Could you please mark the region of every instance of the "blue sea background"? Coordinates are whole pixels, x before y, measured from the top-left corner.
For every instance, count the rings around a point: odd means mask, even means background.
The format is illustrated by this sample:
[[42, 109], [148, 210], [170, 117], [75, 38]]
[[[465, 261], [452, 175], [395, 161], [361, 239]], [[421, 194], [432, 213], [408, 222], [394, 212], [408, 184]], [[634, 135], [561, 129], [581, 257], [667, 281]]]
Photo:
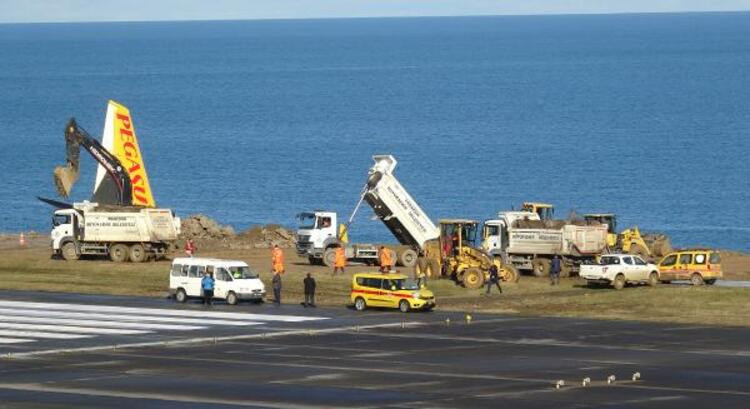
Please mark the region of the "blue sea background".
[[[296, 213], [308, 209], [333, 209], [346, 218], [354, 206], [374, 154], [391, 153], [398, 159], [397, 176], [432, 218], [455, 217], [487, 219], [528, 199], [556, 203], [558, 217], [571, 212], [616, 212], [621, 226], [638, 225], [644, 230], [666, 232], [677, 246], [703, 245], [750, 251], [750, 14], [746, 13], [573, 16], [541, 16], [71, 24], [0, 24], [0, 231], [49, 231], [51, 208], [35, 199], [36, 195], [56, 198], [51, 169], [64, 162], [63, 127], [72, 115], [93, 135], [101, 135], [107, 99], [114, 99], [130, 107], [157, 202], [183, 216], [201, 212], [241, 230], [255, 224], [278, 223], [294, 227]], [[361, 241], [394, 241], [389, 232], [365, 207], [352, 227], [352, 238]], [[72, 199], [88, 199], [92, 191], [95, 163], [87, 157]]]

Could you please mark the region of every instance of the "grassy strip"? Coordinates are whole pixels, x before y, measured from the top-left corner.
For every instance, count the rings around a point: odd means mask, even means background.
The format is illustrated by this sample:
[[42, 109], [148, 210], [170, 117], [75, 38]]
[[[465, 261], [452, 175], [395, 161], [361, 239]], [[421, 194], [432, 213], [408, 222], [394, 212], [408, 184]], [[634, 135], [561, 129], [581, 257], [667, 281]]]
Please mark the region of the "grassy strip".
[[[502, 296], [494, 292], [486, 297], [483, 290], [470, 290], [459, 287], [447, 280], [432, 280], [429, 285], [438, 297], [438, 310], [509, 313], [530, 316], [556, 316], [685, 323], [708, 325], [750, 326], [747, 312], [750, 307], [750, 289], [705, 286], [661, 285], [656, 287], [638, 286], [618, 291], [608, 288], [588, 289], [582, 279], [563, 280], [560, 286], [551, 287], [546, 280], [523, 276], [519, 284], [505, 284]], [[118, 264], [105, 261], [84, 260], [72, 262], [50, 259], [47, 249], [0, 250], [0, 289], [29, 290], [144, 296], [165, 296], [167, 292], [169, 261], [136, 264], [130, 263]], [[299, 302], [302, 298], [302, 280], [306, 272], [312, 272], [318, 283], [317, 301], [319, 305], [342, 306], [349, 302], [350, 277], [352, 272], [369, 271], [366, 267], [349, 268], [346, 276], [331, 277], [328, 268], [307, 265], [304, 261], [292, 259], [286, 268], [290, 271], [283, 277], [285, 302]], [[262, 265], [265, 261], [265, 253], [252, 254], [248, 257], [237, 251], [216, 251], [212, 256], [246, 259], [252, 265]], [[268, 287], [270, 281], [270, 274], [262, 272], [261, 277]]]

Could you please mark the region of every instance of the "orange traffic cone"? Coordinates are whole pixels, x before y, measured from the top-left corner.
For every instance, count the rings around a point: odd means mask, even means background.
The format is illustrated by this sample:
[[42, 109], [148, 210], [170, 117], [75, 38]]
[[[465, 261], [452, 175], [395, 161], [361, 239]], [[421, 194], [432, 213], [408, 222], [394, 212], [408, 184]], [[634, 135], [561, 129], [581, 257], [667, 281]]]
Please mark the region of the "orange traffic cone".
[[26, 241], [25, 238], [24, 233], [20, 233], [19, 240], [19, 245], [23, 247], [24, 246], [26, 245]]

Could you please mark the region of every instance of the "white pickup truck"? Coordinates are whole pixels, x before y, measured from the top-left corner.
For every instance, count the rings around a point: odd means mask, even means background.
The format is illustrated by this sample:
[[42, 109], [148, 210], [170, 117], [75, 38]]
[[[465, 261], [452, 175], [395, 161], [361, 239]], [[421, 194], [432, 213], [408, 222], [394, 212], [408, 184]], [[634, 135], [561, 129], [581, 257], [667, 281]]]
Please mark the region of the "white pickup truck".
[[648, 263], [638, 256], [627, 254], [610, 254], [601, 256], [598, 264], [587, 264], [581, 265], [579, 275], [586, 280], [590, 286], [601, 284], [612, 285], [615, 289], [620, 290], [628, 283], [640, 284], [641, 283], [646, 283], [650, 285], [655, 285], [659, 283], [659, 277], [658, 268], [655, 264]]

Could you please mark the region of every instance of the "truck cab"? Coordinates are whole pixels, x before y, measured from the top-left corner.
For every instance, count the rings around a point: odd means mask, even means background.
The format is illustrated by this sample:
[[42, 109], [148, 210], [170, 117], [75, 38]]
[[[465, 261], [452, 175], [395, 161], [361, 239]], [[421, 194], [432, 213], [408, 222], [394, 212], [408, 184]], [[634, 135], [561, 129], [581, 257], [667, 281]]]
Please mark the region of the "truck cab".
[[[60, 252], [65, 244], [69, 242], [74, 242], [76, 239], [78, 227], [77, 218], [78, 216], [76, 211], [72, 209], [60, 209], [53, 212], [52, 223], [53, 227], [50, 234], [51, 244], [53, 250], [56, 253]], [[75, 252], [75, 247], [72, 248]]]
[[298, 255], [303, 256], [317, 256], [322, 257], [324, 250], [333, 242], [338, 242], [337, 227], [337, 213], [329, 211], [316, 210], [312, 212], [304, 212], [297, 215], [299, 222], [297, 233], [297, 243], [296, 247]]

